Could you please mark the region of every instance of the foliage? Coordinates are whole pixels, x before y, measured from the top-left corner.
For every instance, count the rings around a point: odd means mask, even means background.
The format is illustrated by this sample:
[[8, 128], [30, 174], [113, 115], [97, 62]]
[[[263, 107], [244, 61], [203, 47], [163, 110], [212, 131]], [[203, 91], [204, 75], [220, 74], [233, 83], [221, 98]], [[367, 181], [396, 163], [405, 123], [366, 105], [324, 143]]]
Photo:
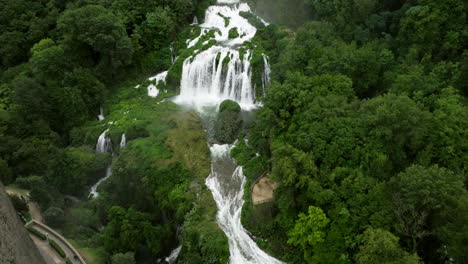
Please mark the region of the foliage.
[[299, 217], [293, 229], [290, 231], [288, 243], [302, 247], [304, 251], [306, 260], [309, 260], [310, 249], [319, 244], [324, 242], [325, 235], [324, 228], [329, 224], [329, 220], [320, 208], [316, 207], [310, 206], [307, 215], [301, 213], [297, 216]]
[[240, 116], [240, 106], [235, 102], [230, 100], [226, 100], [221, 103], [220, 108], [216, 122], [215, 127], [215, 135], [216, 139], [222, 143], [233, 143], [236, 138], [242, 124], [242, 120]]
[[64, 223], [65, 219], [64, 215], [64, 211], [62, 209], [55, 207], [49, 207], [48, 209], [44, 211], [44, 219], [47, 224], [48, 225], [52, 227], [61, 227]]
[[114, 264], [136, 264], [134, 257], [134, 253], [132, 252], [129, 252], [125, 253], [120, 253], [114, 254], [111, 258], [111, 263]]
[[417, 255], [412, 255], [402, 249], [401, 248], [398, 243], [398, 238], [390, 232], [379, 229], [375, 229], [369, 228], [364, 232], [363, 245], [361, 245], [360, 250], [356, 257], [358, 264], [375, 264], [379, 263], [386, 264], [398, 263], [411, 264], [416, 264], [421, 263]]
[[63, 258], [67, 257], [66, 256], [65, 252], [64, 251], [57, 242], [51, 239], [48, 240], [51, 247]]
[[26, 227], [28, 231], [32, 233], [38, 237], [43, 240], [46, 240], [47, 239], [46, 235], [42, 233], [33, 227], [32, 226], [28, 226]]

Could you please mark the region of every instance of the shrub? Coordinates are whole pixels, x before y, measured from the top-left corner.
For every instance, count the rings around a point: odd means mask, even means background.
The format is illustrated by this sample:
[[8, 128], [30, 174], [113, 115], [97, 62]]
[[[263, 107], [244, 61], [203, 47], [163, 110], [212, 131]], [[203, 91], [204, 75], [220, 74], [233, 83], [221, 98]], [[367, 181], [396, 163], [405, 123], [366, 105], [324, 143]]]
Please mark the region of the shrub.
[[50, 240], [49, 238], [49, 243], [56, 252], [63, 258], [67, 257], [66, 256], [66, 255], [63, 249], [53, 240]]
[[47, 239], [46, 235], [42, 233], [33, 227], [28, 225], [27, 230], [38, 237], [43, 240], [46, 240]]
[[28, 177], [20, 177], [16, 179], [15, 184], [19, 186], [21, 188], [30, 190], [35, 186], [45, 184], [43, 178], [39, 176], [30, 176]]
[[52, 227], [59, 227], [63, 225], [65, 221], [64, 212], [63, 210], [57, 207], [49, 207], [44, 213], [44, 218], [47, 224], [51, 226]]
[[27, 203], [17, 196], [15, 195], [9, 195], [9, 197], [13, 205], [13, 206], [17, 212], [21, 212], [28, 211], [28, 208]]
[[241, 109], [238, 103], [234, 101], [230, 100], [224, 100], [220, 105], [219, 112], [231, 111], [236, 113], [240, 113], [241, 111]]
[[73, 263], [68, 257], [65, 262], [67, 264], [73, 264]]

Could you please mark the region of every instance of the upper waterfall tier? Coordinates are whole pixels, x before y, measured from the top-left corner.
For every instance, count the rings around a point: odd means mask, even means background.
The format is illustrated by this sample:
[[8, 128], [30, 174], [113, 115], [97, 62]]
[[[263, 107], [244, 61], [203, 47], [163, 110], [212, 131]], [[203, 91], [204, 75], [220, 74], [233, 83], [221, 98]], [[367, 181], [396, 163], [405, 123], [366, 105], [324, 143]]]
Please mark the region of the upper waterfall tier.
[[[256, 35], [256, 28], [250, 24], [247, 20], [240, 15], [241, 12], [250, 12], [250, 8], [247, 4], [243, 3], [242, 4], [218, 6], [210, 6], [206, 12], [205, 21], [201, 26], [204, 29], [217, 29], [219, 33], [215, 35], [215, 41], [222, 42], [226, 45], [233, 46], [242, 44], [246, 41], [250, 40]], [[239, 35], [240, 36], [232, 39], [229, 38], [229, 31], [236, 28]]]
[[[252, 40], [256, 33], [257, 29], [241, 16], [241, 12], [250, 12], [250, 7], [244, 2], [223, 0], [217, 2], [222, 5], [210, 6], [206, 11], [204, 23], [200, 25], [201, 31], [199, 36], [186, 42], [188, 48], [199, 46], [203, 38], [203, 47], [214, 40], [216, 44], [194, 53], [184, 61], [181, 79], [180, 94], [175, 100], [177, 103], [194, 105], [198, 108], [205, 106], [215, 105], [226, 99], [236, 100], [242, 108], [248, 110], [256, 107], [255, 92], [251, 79], [252, 69], [250, 61], [252, 56], [252, 49], [237, 49], [247, 41]], [[206, 40], [206, 36], [211, 36], [211, 41]]]
[[225, 47], [215, 46], [201, 53], [192, 60], [188, 59], [184, 62], [181, 85], [181, 92], [176, 101], [182, 103], [187, 103], [195, 105], [214, 105], [226, 99], [230, 99], [236, 101], [245, 109], [250, 109], [255, 107], [255, 95], [251, 83], [250, 52], [246, 52], [241, 59], [239, 52]]

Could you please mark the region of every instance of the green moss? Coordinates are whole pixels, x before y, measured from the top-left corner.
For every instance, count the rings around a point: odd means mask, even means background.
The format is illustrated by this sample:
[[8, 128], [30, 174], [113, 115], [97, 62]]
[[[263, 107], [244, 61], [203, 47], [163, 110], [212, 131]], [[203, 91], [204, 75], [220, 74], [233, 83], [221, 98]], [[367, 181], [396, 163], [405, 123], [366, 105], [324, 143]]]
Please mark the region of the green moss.
[[224, 19], [224, 26], [227, 27], [229, 26], [230, 22], [230, 18], [225, 16], [222, 14], [218, 12], [218, 15]]
[[238, 28], [236, 27], [232, 28], [229, 31], [228, 35], [229, 39], [231, 39], [238, 38], [239, 36]]
[[259, 29], [265, 27], [264, 23], [254, 14], [250, 12], [240, 12], [240, 15], [246, 19], [247, 19], [250, 24]]

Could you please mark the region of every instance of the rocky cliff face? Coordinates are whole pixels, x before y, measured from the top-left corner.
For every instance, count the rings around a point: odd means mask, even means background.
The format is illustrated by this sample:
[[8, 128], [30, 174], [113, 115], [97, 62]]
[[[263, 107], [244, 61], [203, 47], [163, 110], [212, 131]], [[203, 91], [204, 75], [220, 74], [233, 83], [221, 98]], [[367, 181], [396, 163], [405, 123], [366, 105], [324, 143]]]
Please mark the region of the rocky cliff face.
[[16, 213], [11, 202], [6, 193], [3, 184], [0, 182], [0, 264], [44, 264], [44, 261], [34, 243], [29, 236], [29, 235]]

